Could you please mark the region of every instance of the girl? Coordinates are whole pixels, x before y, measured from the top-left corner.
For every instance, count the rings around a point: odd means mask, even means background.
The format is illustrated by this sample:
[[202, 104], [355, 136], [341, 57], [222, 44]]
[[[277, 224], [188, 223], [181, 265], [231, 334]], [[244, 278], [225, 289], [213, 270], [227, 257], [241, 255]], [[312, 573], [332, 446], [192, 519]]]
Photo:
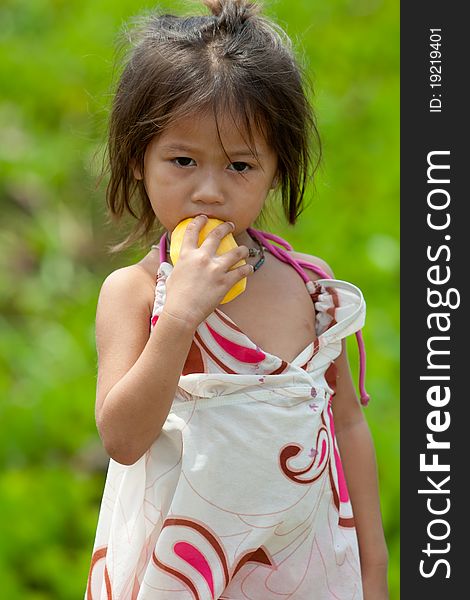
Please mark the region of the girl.
[[[295, 252], [284, 240], [253, 227], [261, 219], [267, 198], [278, 191], [288, 223], [294, 224], [302, 209], [304, 191], [313, 157], [314, 120], [288, 39], [280, 28], [259, 14], [259, 6], [244, 0], [205, 0], [213, 15], [185, 18], [154, 13], [145, 19], [118, 85], [110, 122], [108, 206], [118, 218], [127, 210], [139, 219], [136, 229], [120, 248], [156, 230], [161, 237], [142, 261], [111, 273], [102, 286], [97, 309], [96, 330], [99, 362], [96, 407], [97, 428], [110, 459], [86, 591], [86, 599], [141, 600], [262, 600], [385, 599], [387, 557], [380, 517], [374, 453], [369, 432], [353, 387], [344, 344], [345, 336], [358, 332], [363, 365], [360, 331], [366, 308], [359, 288], [334, 278], [328, 266], [318, 258]], [[190, 218], [175, 265], [169, 254], [176, 225]], [[229, 289], [246, 277], [246, 290], [231, 301], [221, 303]], [[198, 245], [199, 234], [210, 217], [223, 221]], [[230, 233], [239, 245], [223, 254], [216, 254], [221, 242]], [[362, 371], [360, 384], [363, 403], [367, 402]], [[140, 201], [139, 214], [132, 204]]]

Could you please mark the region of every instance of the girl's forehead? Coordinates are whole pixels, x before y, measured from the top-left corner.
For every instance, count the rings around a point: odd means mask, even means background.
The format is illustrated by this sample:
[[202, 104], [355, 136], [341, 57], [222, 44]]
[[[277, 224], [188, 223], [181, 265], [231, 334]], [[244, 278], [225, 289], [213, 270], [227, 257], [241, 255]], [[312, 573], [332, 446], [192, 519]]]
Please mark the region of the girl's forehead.
[[[246, 125], [241, 118], [235, 118], [231, 115], [223, 113], [216, 116], [211, 112], [194, 112], [194, 113], [170, 121], [163, 130], [159, 137], [162, 142], [175, 141], [193, 139], [212, 139], [220, 141], [225, 145], [250, 146], [250, 137]], [[263, 132], [252, 122], [250, 123], [251, 134], [255, 143], [256, 147], [267, 145]]]

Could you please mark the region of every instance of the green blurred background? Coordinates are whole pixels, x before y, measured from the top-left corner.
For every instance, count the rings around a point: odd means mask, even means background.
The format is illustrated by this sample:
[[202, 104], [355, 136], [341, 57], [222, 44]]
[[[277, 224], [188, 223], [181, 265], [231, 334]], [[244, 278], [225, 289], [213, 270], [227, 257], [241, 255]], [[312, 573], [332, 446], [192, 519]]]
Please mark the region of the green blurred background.
[[[104, 187], [95, 188], [109, 105], [115, 36], [123, 21], [156, 3], [142, 0], [2, 0], [0, 7], [0, 362], [0, 596], [12, 600], [77, 599], [84, 593], [107, 462], [94, 423], [96, 368], [94, 321], [99, 288], [109, 272], [142, 258], [139, 248], [113, 257], [106, 252], [107, 245], [121, 240], [125, 234], [105, 224]], [[391, 600], [399, 599], [399, 68], [399, 3], [393, 0], [280, 0], [266, 3], [266, 11], [289, 32], [301, 57], [308, 65], [316, 90], [314, 99], [325, 155], [308, 208], [295, 228], [279, 225], [276, 232], [290, 241], [298, 251], [322, 256], [332, 267], [336, 276], [361, 286], [369, 307], [364, 335], [368, 354], [367, 386], [373, 400], [365, 412], [376, 443], [384, 524], [389, 548]], [[349, 351], [353, 372], [357, 374], [357, 353], [354, 340], [350, 340]], [[176, 3], [163, 2], [159, 4], [173, 11]]]

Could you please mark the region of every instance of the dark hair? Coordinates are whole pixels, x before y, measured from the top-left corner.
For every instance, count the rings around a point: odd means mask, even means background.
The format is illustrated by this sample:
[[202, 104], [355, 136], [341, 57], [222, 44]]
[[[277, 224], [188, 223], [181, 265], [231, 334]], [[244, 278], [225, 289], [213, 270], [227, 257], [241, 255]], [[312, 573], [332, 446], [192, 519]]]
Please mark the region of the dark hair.
[[[138, 220], [135, 228], [124, 241], [109, 248], [114, 253], [143, 238], [148, 243], [149, 235], [155, 236], [163, 231], [151, 207], [143, 181], [135, 179], [131, 165], [137, 164], [143, 173], [145, 149], [152, 139], [174, 120], [205, 110], [212, 110], [215, 118], [226, 111], [241, 122], [253, 147], [252, 125], [264, 133], [267, 142], [277, 154], [279, 183], [283, 210], [288, 222], [293, 225], [304, 208], [305, 186], [320, 162], [321, 147], [313, 111], [307, 97], [308, 78], [293, 54], [291, 41], [281, 27], [260, 14], [260, 2], [243, 0], [202, 0], [213, 15], [178, 16], [152, 12], [138, 19], [127, 38], [131, 46], [115, 95], [110, 118], [106, 165], [103, 174], [111, 173], [106, 192], [108, 211], [113, 221], [119, 221], [126, 211]], [[264, 218], [263, 212], [255, 225]]]

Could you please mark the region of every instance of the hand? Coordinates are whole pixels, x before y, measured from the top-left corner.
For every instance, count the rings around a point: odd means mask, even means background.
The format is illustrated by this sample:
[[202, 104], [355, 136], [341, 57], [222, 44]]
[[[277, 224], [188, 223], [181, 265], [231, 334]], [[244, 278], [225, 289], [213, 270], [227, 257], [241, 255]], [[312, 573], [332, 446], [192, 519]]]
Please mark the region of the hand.
[[231, 270], [234, 265], [242, 259], [246, 259], [249, 252], [247, 246], [239, 246], [219, 256], [216, 253], [221, 241], [228, 233], [232, 233], [234, 227], [228, 222], [222, 223], [213, 229], [198, 248], [199, 233], [207, 221], [206, 215], [199, 215], [189, 223], [184, 234], [178, 260], [166, 282], [166, 301], [163, 309], [167, 314], [184, 321], [195, 329], [219, 304], [226, 294], [235, 283], [253, 273], [253, 266], [246, 264]]

